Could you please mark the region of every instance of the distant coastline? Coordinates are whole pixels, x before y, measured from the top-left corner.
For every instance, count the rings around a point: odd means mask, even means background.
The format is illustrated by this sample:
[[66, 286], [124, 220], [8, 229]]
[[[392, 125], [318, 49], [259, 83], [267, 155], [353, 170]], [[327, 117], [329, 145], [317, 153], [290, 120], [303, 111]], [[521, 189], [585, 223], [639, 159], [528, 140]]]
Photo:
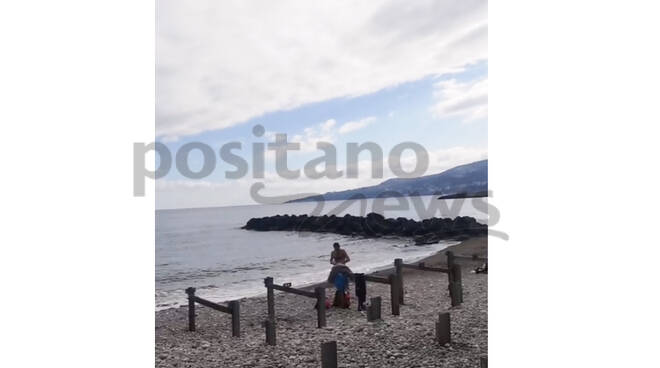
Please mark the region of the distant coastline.
[[475, 198], [488, 197], [488, 192], [486, 191], [479, 191], [481, 192], [469, 193], [464, 193], [466, 192], [447, 195], [444, 195], [437, 198], [438, 199], [449, 199], [470, 198]]
[[309, 202], [318, 202], [338, 200], [355, 200], [377, 198], [393, 198], [413, 196], [440, 195], [440, 199], [486, 197], [488, 189], [488, 159], [454, 167], [440, 173], [414, 178], [395, 178], [387, 180], [377, 185], [335, 192], [330, 192], [320, 195], [314, 195], [287, 201], [283, 203]]

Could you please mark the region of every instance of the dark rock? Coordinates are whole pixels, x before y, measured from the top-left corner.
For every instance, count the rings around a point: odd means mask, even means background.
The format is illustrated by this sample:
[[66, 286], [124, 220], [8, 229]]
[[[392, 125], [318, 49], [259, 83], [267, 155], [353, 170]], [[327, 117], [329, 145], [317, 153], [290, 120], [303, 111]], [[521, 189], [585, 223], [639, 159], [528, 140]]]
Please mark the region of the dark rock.
[[247, 230], [264, 231], [306, 231], [370, 237], [391, 236], [413, 237], [416, 245], [436, 243], [442, 239], [483, 235], [487, 234], [487, 225], [479, 223], [473, 217], [459, 216], [454, 219], [446, 218], [433, 218], [417, 221], [401, 217], [396, 219], [386, 218], [376, 213], [369, 213], [366, 217], [354, 216], [347, 214], [342, 217], [338, 217], [334, 215], [313, 216], [303, 215], [280, 215], [258, 218], [251, 218], [242, 228]]

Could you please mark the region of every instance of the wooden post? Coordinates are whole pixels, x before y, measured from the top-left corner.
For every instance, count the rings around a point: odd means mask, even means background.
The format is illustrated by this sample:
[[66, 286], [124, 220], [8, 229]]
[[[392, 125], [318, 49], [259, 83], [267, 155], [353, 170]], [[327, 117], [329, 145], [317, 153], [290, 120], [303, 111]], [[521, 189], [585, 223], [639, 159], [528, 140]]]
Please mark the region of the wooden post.
[[315, 291], [317, 302], [317, 328], [321, 328], [326, 326], [325, 299], [325, 288], [321, 287], [315, 287]]
[[402, 270], [403, 266], [403, 260], [399, 258], [398, 258], [394, 260], [394, 265], [397, 278], [398, 282], [397, 285], [399, 289], [399, 302], [402, 306], [404, 303], [404, 293], [403, 272]]
[[457, 301], [456, 296], [455, 286], [453, 272], [454, 272], [453, 267], [449, 267], [448, 280], [448, 289], [451, 301], [451, 306], [455, 306], [459, 304]]
[[185, 290], [185, 291], [188, 295], [188, 330], [190, 331], [194, 331], [196, 330], [195, 321], [195, 302], [194, 300], [195, 296], [195, 292], [196, 288], [190, 287]]
[[264, 322], [264, 323], [266, 334], [266, 344], [268, 345], [275, 346], [276, 344], [276, 325], [274, 320], [268, 319]]
[[457, 285], [457, 287], [456, 285], [459, 302], [459, 303], [463, 303], [463, 299], [462, 278], [462, 273], [461, 266], [458, 264], [454, 264], [454, 281]]
[[459, 305], [463, 302], [462, 279], [461, 266], [458, 264], [453, 264], [450, 269], [449, 276], [449, 289], [451, 300], [452, 307]]
[[398, 280], [395, 275], [391, 274], [388, 278], [390, 284], [391, 298], [391, 304], [392, 314], [397, 316], [400, 314], [399, 307], [399, 293]]
[[436, 340], [439, 344], [443, 345], [451, 341], [450, 324], [450, 314], [445, 312], [439, 314], [439, 319], [436, 323]]
[[480, 368], [487, 368], [488, 364], [488, 360], [487, 357], [481, 357], [480, 360]]
[[453, 267], [454, 272], [453, 273], [454, 281], [460, 283], [462, 283], [462, 278], [461, 265], [459, 264], [454, 264]]
[[337, 345], [336, 341], [329, 341], [331, 342], [321, 343], [321, 359], [322, 363], [321, 368], [338, 368], [337, 359]]
[[268, 318], [274, 320], [275, 320], [275, 316], [274, 295], [274, 291], [272, 287], [273, 283], [273, 278], [271, 277], [266, 277], [264, 280], [265, 285], [267, 289], [267, 298]]
[[367, 321], [370, 322], [378, 320], [382, 319], [381, 318], [381, 298], [379, 295], [378, 297], [374, 297], [370, 299], [370, 304], [368, 308], [367, 309]]
[[240, 337], [240, 305], [239, 301], [234, 300], [236, 301], [230, 301], [228, 305], [231, 310], [232, 322], [232, 336], [235, 337]]
[[447, 263], [448, 269], [451, 269], [453, 265], [455, 262], [455, 257], [452, 251], [447, 251], [446, 254], [447, 259]]
[[362, 273], [355, 273], [355, 291], [357, 298], [357, 305], [358, 303], [357, 310], [359, 311], [364, 310], [364, 304], [366, 300], [366, 284], [365, 275]]

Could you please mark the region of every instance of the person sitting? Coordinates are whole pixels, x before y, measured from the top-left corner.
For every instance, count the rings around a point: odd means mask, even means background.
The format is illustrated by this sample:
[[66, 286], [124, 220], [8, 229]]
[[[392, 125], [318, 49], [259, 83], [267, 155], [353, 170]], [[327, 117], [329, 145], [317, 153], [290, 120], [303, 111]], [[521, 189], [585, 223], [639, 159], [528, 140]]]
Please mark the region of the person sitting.
[[347, 275], [343, 273], [338, 273], [334, 280], [334, 285], [336, 289], [335, 296], [332, 304], [334, 307], [345, 308], [350, 308], [350, 294], [348, 290], [349, 283], [349, 279]]

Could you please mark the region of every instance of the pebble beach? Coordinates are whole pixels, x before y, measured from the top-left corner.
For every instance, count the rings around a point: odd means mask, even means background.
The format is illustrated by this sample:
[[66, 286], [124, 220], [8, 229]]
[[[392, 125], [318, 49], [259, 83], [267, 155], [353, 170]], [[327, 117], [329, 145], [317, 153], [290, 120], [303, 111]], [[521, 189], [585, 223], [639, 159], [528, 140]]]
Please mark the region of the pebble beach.
[[[327, 328], [316, 328], [316, 313], [313, 299], [275, 291], [275, 297], [277, 346], [266, 346], [263, 323], [267, 315], [266, 296], [241, 299], [241, 338], [231, 338], [231, 316], [197, 305], [197, 331], [188, 332], [188, 311], [186, 306], [156, 312], [155, 329], [155, 367], [321, 367], [320, 346], [322, 342], [337, 341], [338, 367], [479, 367], [481, 357], [487, 356], [488, 329], [487, 314], [487, 274], [477, 274], [472, 271], [480, 264], [469, 260], [459, 260], [462, 266], [463, 294], [464, 302], [459, 306], [451, 307], [446, 274], [404, 269], [404, 285], [405, 305], [401, 305], [399, 317], [391, 314], [389, 285], [368, 282], [367, 300], [378, 295], [382, 297], [382, 321], [367, 322], [366, 311], [357, 311], [353, 285], [351, 284], [352, 304], [350, 309], [329, 308], [327, 312]], [[444, 251], [451, 250], [458, 254], [487, 254], [487, 237], [476, 237], [464, 241], [424, 260], [427, 265], [443, 266], [445, 261]], [[440, 312], [450, 312], [451, 343], [440, 345], [435, 340], [435, 323]], [[329, 287], [326, 291], [329, 298], [335, 291]], [[392, 270], [384, 270], [378, 274], [389, 274]]]

